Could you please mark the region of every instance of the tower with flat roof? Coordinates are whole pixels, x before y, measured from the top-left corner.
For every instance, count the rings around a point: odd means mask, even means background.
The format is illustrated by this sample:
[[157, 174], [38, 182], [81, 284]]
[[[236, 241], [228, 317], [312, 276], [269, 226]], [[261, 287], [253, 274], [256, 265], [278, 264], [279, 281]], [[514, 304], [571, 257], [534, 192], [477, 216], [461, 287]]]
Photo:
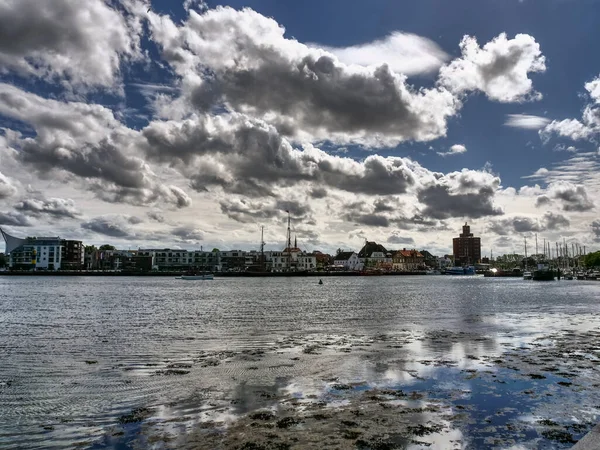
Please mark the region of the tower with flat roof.
[[476, 237], [471, 233], [470, 226], [465, 221], [465, 224], [462, 228], [462, 233], [457, 237], [453, 238], [453, 254], [455, 261], [455, 265], [459, 266], [468, 265], [472, 265], [481, 261], [481, 241], [480, 237]]

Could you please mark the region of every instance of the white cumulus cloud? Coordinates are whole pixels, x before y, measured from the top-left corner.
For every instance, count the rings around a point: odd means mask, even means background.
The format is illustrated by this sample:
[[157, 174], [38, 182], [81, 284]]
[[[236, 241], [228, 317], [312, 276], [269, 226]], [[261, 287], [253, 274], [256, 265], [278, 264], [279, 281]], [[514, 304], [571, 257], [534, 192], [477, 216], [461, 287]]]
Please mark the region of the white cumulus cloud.
[[411, 33], [393, 32], [387, 37], [367, 43], [346, 47], [336, 47], [320, 46], [316, 44], [311, 46], [325, 50], [337, 56], [340, 61], [346, 64], [356, 64], [364, 66], [378, 66], [386, 63], [393, 71], [407, 75], [412, 75], [436, 71], [449, 59], [449, 55], [440, 48], [434, 41]]
[[478, 90], [486, 94], [490, 99], [502, 102], [517, 102], [540, 99], [542, 95], [534, 90], [532, 81], [529, 77], [529, 73], [542, 72], [546, 71], [545, 58], [541, 52], [540, 46], [532, 36], [525, 34], [518, 34], [512, 39], [508, 39], [504, 32], [482, 47], [477, 42], [476, 38], [469, 36], [465, 36], [460, 43], [462, 57], [454, 60], [440, 69], [440, 84], [449, 88], [452, 92], [460, 94], [471, 91]]

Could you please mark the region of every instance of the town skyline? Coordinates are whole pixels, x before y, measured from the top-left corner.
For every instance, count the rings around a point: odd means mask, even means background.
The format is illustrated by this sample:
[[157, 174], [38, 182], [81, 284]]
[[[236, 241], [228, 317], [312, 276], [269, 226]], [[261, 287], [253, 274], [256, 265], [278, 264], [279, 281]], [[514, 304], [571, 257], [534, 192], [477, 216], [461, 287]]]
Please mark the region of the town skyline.
[[[543, 235], [550, 242], [577, 243], [590, 249], [600, 247], [600, 221], [597, 213], [600, 184], [600, 67], [593, 57], [600, 31], [581, 17], [594, 17], [593, 5], [583, 4], [573, 16], [568, 2], [510, 1], [500, 6], [467, 1], [469, 15], [439, 0], [390, 7], [378, 2], [347, 7], [339, 1], [290, 5], [256, 1], [242, 2], [135, 0], [74, 2], [66, 0], [39, 2], [24, 0], [2, 6], [0, 22], [15, 30], [8, 40], [23, 45], [0, 51], [0, 227], [15, 235], [58, 235], [98, 245], [108, 241], [121, 248], [138, 247], [223, 248], [250, 250], [258, 248], [263, 225], [268, 249], [278, 250], [285, 241], [286, 210], [291, 212], [293, 228], [303, 246], [332, 254], [337, 248], [359, 248], [366, 239], [395, 248], [426, 248], [438, 254], [452, 253], [452, 240], [466, 220], [482, 239], [482, 254], [520, 252], [524, 236]], [[436, 23], [423, 19], [433, 9], [449, 22]], [[561, 19], [562, 40], [556, 39], [556, 21]]]

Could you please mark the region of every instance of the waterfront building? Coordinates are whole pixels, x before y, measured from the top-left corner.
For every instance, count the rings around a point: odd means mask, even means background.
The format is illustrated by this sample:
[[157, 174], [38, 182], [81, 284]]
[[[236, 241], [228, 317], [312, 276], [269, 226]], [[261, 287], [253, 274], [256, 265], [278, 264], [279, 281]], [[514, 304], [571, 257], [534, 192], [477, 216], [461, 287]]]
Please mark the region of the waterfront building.
[[391, 252], [388, 252], [384, 246], [373, 241], [366, 241], [365, 245], [361, 249], [358, 254], [360, 262], [364, 268], [374, 268], [386, 270], [391, 270], [393, 262]]
[[452, 256], [450, 255], [446, 255], [438, 258], [438, 268], [441, 270], [454, 266], [454, 260]]
[[153, 256], [145, 255], [136, 250], [96, 250], [85, 255], [85, 268], [88, 270], [113, 271], [118, 271], [135, 272], [142, 271], [144, 272], [151, 271], [153, 266]]
[[414, 249], [410, 250], [405, 249], [394, 252], [392, 258], [392, 267], [394, 271], [409, 272], [413, 272], [421, 270], [425, 270], [424, 257], [421, 253]]
[[426, 266], [433, 269], [437, 269], [438, 267], [438, 258], [428, 251], [426, 250], [422, 250], [418, 252], [424, 257], [423, 261]]
[[317, 269], [327, 269], [334, 262], [334, 258], [330, 255], [316, 250], [313, 253], [316, 259], [316, 265]]
[[226, 272], [237, 272], [244, 271], [246, 267], [246, 252], [239, 250], [231, 250], [229, 251], [220, 251], [221, 271]]
[[473, 235], [470, 230], [470, 227], [466, 222], [459, 237], [453, 238], [453, 254], [456, 266], [469, 265], [473, 265], [481, 261], [481, 239]]
[[[272, 267], [273, 271], [295, 271], [314, 270], [317, 266], [316, 255], [301, 251], [297, 244], [297, 238], [294, 238], [294, 247], [287, 247], [281, 252], [270, 252], [274, 259], [279, 259], [279, 262], [273, 261]], [[267, 259], [267, 264], [269, 260]]]
[[334, 258], [334, 267], [337, 269], [349, 271], [359, 271], [363, 269], [363, 264], [360, 259], [357, 253], [352, 251], [349, 252], [339, 251]]
[[165, 271], [186, 271], [191, 270], [213, 272], [217, 272], [221, 271], [221, 260], [219, 251], [190, 251], [179, 249], [138, 249], [138, 256], [152, 257], [152, 270]]
[[64, 240], [59, 237], [34, 237], [20, 238], [12, 236], [0, 228], [0, 232], [4, 238], [9, 267], [14, 270], [57, 270], [61, 269], [78, 270], [82, 268], [84, 260], [83, 245], [81, 241]]

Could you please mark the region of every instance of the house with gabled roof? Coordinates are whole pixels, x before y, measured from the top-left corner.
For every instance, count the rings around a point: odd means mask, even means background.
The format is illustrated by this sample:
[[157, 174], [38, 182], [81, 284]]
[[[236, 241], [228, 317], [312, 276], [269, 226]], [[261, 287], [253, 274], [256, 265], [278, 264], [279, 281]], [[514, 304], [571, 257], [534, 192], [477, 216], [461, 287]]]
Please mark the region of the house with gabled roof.
[[343, 252], [345, 251], [339, 251], [335, 257], [334, 262], [334, 266], [342, 270], [349, 271], [358, 271], [362, 270], [363, 266], [359, 258], [357, 253], [353, 251]]
[[399, 250], [394, 253], [392, 258], [393, 260], [393, 271], [409, 272], [413, 272], [423, 270], [425, 266], [424, 261], [424, 256], [418, 251], [414, 249], [410, 250], [405, 249]]

